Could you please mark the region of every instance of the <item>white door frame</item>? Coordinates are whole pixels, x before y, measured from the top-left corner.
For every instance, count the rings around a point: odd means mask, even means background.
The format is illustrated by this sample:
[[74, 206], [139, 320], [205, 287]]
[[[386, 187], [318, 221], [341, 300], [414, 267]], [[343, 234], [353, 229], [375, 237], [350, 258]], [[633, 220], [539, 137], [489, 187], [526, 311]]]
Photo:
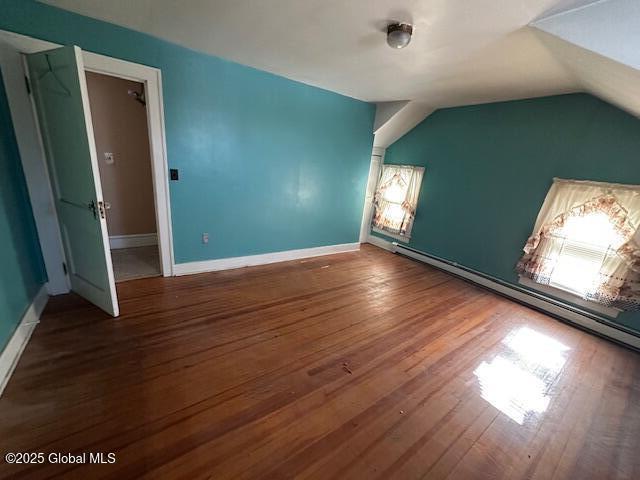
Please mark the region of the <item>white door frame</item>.
[[[5, 62], [5, 55], [0, 55], [0, 61], [18, 145], [46, 267], [49, 280], [46, 291], [51, 295], [69, 292], [69, 281], [62, 268], [64, 254], [48, 171], [40, 134], [31, 102], [24, 86], [24, 73], [21, 69], [18, 77], [15, 72], [15, 63]], [[85, 70], [143, 83], [145, 87], [146, 102], [151, 158], [156, 219], [162, 274], [166, 277], [173, 275], [174, 260], [165, 133], [161, 73], [158, 69], [82, 50]], [[10, 32], [0, 30], [0, 40], [24, 54], [60, 47], [61, 45]], [[27, 110], [25, 98], [29, 99]], [[36, 136], [38, 144], [34, 146]]]
[[373, 203], [378, 181], [386, 150], [385, 148], [373, 146], [372, 151], [368, 179], [365, 196], [362, 220], [361, 225], [359, 243], [368, 243], [370, 236], [372, 219], [374, 211], [374, 207]]
[[158, 239], [162, 273], [164, 277], [172, 276], [174, 263], [169, 190], [168, 166], [165, 135], [161, 71], [158, 69], [97, 54], [83, 51], [85, 70], [143, 83], [145, 87], [146, 104], [152, 169], [154, 198]]

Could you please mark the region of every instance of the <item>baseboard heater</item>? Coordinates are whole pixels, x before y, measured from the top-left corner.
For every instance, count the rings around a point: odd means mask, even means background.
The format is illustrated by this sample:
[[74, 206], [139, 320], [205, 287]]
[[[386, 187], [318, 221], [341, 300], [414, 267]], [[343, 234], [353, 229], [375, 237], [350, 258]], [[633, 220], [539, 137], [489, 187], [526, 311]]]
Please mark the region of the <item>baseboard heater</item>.
[[569, 323], [577, 327], [636, 350], [640, 352], [640, 335], [605, 318], [574, 306], [520, 287], [451, 261], [393, 242], [393, 252], [415, 259], [483, 287], [517, 302]]

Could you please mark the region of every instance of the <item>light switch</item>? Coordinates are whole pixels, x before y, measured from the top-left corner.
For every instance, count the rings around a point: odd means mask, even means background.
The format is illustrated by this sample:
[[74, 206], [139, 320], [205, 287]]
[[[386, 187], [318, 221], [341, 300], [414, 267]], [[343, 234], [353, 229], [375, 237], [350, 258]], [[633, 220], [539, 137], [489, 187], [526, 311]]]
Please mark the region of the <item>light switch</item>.
[[115, 163], [114, 156], [114, 154], [110, 152], [105, 152], [104, 155], [105, 163], [111, 165]]

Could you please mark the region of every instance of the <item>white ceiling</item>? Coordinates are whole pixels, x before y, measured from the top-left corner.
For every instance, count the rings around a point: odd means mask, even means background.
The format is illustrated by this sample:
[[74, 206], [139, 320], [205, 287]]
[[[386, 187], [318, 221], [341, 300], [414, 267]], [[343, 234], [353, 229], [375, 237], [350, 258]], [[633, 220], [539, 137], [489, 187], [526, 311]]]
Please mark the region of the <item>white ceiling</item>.
[[601, 0], [578, 9], [538, 20], [531, 25], [537, 28], [583, 48], [640, 71], [640, 0]]
[[636, 116], [640, 117], [640, 71], [587, 49], [581, 47], [544, 32], [538, 32], [539, 36], [544, 43], [548, 45], [565, 65], [579, 77], [583, 89], [623, 109]]
[[[416, 100], [434, 107], [441, 107], [538, 96], [581, 90], [580, 84], [565, 66], [557, 60], [528, 24], [547, 15], [589, 3], [594, 0], [219, 0], [43, 0], [46, 3], [137, 30], [198, 50], [366, 101]], [[393, 50], [386, 45], [384, 28], [389, 20], [410, 21], [415, 25], [414, 37], [410, 45], [402, 50]]]
[[640, 2], [636, 0], [602, 0], [579, 9], [546, 18], [533, 23], [534, 29], [541, 40], [561, 63], [577, 78], [585, 90], [640, 117], [640, 18]]

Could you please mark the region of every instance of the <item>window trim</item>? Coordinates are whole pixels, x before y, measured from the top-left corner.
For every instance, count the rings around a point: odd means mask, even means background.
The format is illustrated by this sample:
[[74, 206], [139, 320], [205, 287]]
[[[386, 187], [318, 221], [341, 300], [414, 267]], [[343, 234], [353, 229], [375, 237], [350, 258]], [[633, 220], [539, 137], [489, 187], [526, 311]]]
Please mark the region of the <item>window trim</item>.
[[563, 289], [552, 285], [542, 284], [537, 283], [525, 276], [519, 275], [518, 283], [523, 286], [541, 293], [553, 296], [562, 300], [564, 300], [576, 305], [598, 313], [603, 314], [611, 318], [616, 318], [622, 310], [612, 307], [607, 307], [596, 302], [585, 299], [568, 290]]
[[398, 240], [404, 243], [409, 243], [411, 238], [410, 236], [404, 236], [381, 229], [372, 225], [374, 224], [372, 222], [371, 231]]

